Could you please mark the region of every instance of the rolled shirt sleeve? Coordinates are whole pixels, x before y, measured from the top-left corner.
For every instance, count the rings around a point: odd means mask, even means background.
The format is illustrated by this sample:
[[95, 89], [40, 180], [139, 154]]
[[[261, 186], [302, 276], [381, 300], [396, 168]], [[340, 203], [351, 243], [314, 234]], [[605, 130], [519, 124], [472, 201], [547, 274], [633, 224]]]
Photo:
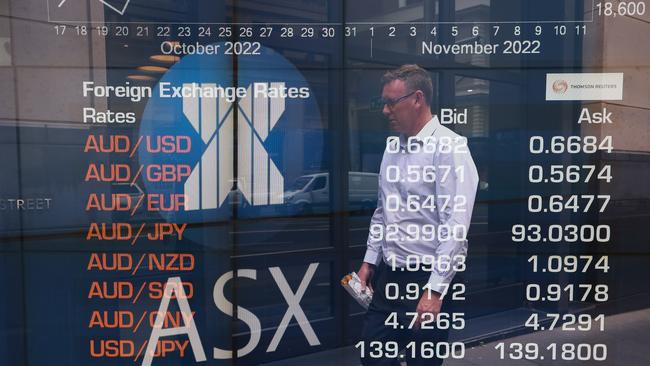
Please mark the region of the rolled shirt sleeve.
[[[435, 183], [436, 205], [439, 218], [439, 225], [447, 225], [451, 231], [455, 226], [464, 228], [465, 236], [469, 228], [478, 184], [478, 173], [466, 143], [466, 139], [463, 137], [451, 144], [451, 151], [439, 153], [435, 163], [436, 166], [449, 166], [449, 175], [443, 180], [440, 176], [436, 177]], [[453, 232], [443, 232], [444, 240], [440, 240], [435, 252], [435, 259], [451, 260], [447, 270], [441, 270], [439, 266], [433, 266], [432, 272], [429, 278], [428, 285], [430, 289], [439, 293], [444, 297], [456, 273], [454, 269], [459, 262], [458, 257], [467, 255], [467, 240], [454, 237]], [[461, 206], [464, 210], [454, 210], [454, 206], [463, 199], [458, 196], [465, 196], [465, 204]]]
[[[371, 264], [378, 265], [382, 260], [382, 252], [383, 236], [375, 233], [373, 235], [372, 225], [384, 225], [383, 201], [381, 195], [381, 189], [378, 189], [378, 195], [377, 206], [371, 219], [370, 225], [370, 229], [367, 241], [367, 249], [363, 261]], [[381, 174], [378, 180], [379, 185], [381, 181]]]

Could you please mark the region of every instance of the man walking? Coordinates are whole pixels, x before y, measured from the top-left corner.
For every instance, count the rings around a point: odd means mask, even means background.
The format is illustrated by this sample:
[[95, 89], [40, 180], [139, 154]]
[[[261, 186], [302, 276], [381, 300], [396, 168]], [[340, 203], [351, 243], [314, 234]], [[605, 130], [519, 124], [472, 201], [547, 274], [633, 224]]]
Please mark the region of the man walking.
[[453, 275], [465, 269], [465, 257], [467, 250], [466, 234], [470, 223], [478, 182], [477, 170], [467, 147], [467, 140], [441, 124], [430, 108], [433, 92], [432, 82], [428, 72], [416, 65], [405, 65], [386, 73], [382, 79], [383, 114], [389, 119], [391, 129], [399, 133], [399, 137], [389, 137], [380, 168], [378, 205], [372, 217], [366, 252], [358, 274], [367, 291], [373, 291], [373, 299], [366, 314], [362, 336], [361, 362], [365, 365], [399, 365], [398, 354], [403, 352], [409, 365], [441, 365], [448, 349], [445, 344], [449, 329], [465, 323], [449, 312], [451, 302], [444, 296], [462, 298], [463, 287], [452, 286]]

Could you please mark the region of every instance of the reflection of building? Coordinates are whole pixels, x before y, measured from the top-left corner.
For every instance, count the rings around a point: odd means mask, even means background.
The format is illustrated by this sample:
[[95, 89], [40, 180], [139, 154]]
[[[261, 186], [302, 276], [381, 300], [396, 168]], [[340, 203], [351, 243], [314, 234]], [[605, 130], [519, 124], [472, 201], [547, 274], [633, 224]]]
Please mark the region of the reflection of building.
[[[650, 213], [650, 131], [647, 124], [650, 119], [650, 101], [648, 87], [650, 76], [650, 50], [642, 37], [629, 36], [635, 34], [646, 34], [650, 28], [648, 24], [650, 17], [647, 13], [643, 16], [595, 17], [596, 21], [593, 28], [586, 37], [582, 49], [583, 64], [589, 72], [624, 72], [623, 89], [623, 100], [604, 102], [584, 102], [581, 107], [586, 107], [590, 112], [611, 113], [612, 124], [582, 124], [578, 131], [584, 136], [612, 136], [614, 152], [610, 154], [601, 154], [599, 164], [611, 164], [614, 178], [611, 183], [602, 183], [597, 187], [598, 193], [611, 195], [615, 203], [606, 212], [599, 215], [598, 222], [620, 229], [615, 232], [614, 244], [606, 250], [614, 262], [616, 279], [603, 275], [598, 277], [598, 281], [607, 283], [617, 291], [617, 299], [608, 307], [614, 311], [638, 307], [639, 300], [648, 294], [648, 283], [628, 280], [638, 276], [647, 259], [648, 251], [645, 231]], [[585, 6], [585, 18], [592, 17], [591, 11]], [[638, 257], [630, 253], [640, 253]]]
[[456, 84], [456, 96], [457, 102], [455, 106], [458, 110], [468, 109], [468, 114], [467, 119], [472, 122], [468, 124], [455, 126], [457, 132], [464, 136], [472, 138], [489, 137], [489, 108], [490, 106], [488, 101], [490, 90], [490, 81], [483, 79], [470, 78], [462, 76], [457, 76], [455, 80]]
[[322, 22], [327, 21], [327, 0], [302, 0], [298, 1], [292, 0], [271, 0], [253, 1], [249, 0], [239, 1], [233, 1], [231, 0], [226, 2], [232, 7], [235, 2], [238, 13], [237, 17], [239, 21], [255, 22], [262, 22], [266, 19], [276, 20], [280, 17], [285, 22]]
[[372, 7], [362, 2], [351, 2], [346, 5], [346, 14], [349, 21], [354, 22], [360, 21], [383, 22], [394, 22], [392, 23], [426, 21], [434, 18], [438, 13], [438, 0], [379, 0], [373, 2]]

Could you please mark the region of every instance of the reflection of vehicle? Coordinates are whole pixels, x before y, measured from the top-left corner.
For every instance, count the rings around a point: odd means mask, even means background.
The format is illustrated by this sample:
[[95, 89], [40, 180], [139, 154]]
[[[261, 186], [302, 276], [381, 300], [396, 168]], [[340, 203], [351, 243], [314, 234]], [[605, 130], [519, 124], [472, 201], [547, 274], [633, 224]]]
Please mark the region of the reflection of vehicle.
[[[139, 200], [144, 193], [140, 187], [136, 184], [132, 185], [129, 183], [113, 183], [112, 186], [111, 193], [116, 194], [120, 194], [119, 199], [119, 205], [123, 207], [129, 207], [130, 202], [133, 202], [134, 205]], [[126, 197], [125, 194], [129, 196], [129, 198]]]
[[[285, 191], [284, 196], [285, 203], [292, 206], [299, 212], [304, 213], [308, 213], [318, 208], [327, 208], [330, 200], [329, 189], [330, 185], [329, 178], [329, 173], [317, 173], [303, 176], [296, 179], [292, 185]], [[348, 206], [350, 210], [354, 210], [369, 211], [375, 208], [377, 200], [378, 186], [378, 174], [374, 173], [358, 172], [349, 172], [348, 189], [349, 193], [348, 198]]]

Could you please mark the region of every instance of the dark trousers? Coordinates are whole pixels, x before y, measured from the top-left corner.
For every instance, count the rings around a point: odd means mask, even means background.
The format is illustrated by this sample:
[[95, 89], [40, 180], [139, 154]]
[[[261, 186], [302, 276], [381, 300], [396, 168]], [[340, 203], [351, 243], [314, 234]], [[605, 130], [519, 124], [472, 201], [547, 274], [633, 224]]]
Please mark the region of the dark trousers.
[[[399, 295], [406, 297], [407, 293], [406, 288], [408, 283], [417, 283], [420, 288], [426, 284], [431, 272], [410, 272], [397, 270], [393, 271], [390, 267], [382, 262], [376, 269], [371, 282], [374, 290], [373, 299], [365, 316], [362, 336], [365, 346], [365, 356], [360, 359], [364, 366], [377, 366], [400, 365], [400, 359], [392, 357], [384, 357], [380, 358], [370, 357], [369, 353], [375, 347], [371, 347], [371, 342], [378, 341], [384, 344], [388, 342], [398, 342], [400, 350], [404, 350], [405, 358], [408, 366], [418, 365], [437, 366], [442, 364], [443, 360], [434, 356], [423, 358], [419, 351], [422, 342], [445, 342], [448, 338], [449, 329], [437, 329], [434, 322], [433, 329], [408, 329], [413, 316], [407, 316], [406, 312], [415, 312], [420, 298], [412, 300], [405, 299], [387, 300], [386, 295], [386, 284], [393, 283], [398, 285], [392, 285], [391, 291], [399, 287]], [[385, 321], [392, 312], [396, 312], [400, 326], [396, 329], [392, 326], [385, 325]], [[451, 312], [453, 307], [450, 295], [443, 300], [441, 312]], [[416, 351], [414, 356], [411, 350], [414, 343]], [[411, 348], [404, 348], [412, 341]]]

